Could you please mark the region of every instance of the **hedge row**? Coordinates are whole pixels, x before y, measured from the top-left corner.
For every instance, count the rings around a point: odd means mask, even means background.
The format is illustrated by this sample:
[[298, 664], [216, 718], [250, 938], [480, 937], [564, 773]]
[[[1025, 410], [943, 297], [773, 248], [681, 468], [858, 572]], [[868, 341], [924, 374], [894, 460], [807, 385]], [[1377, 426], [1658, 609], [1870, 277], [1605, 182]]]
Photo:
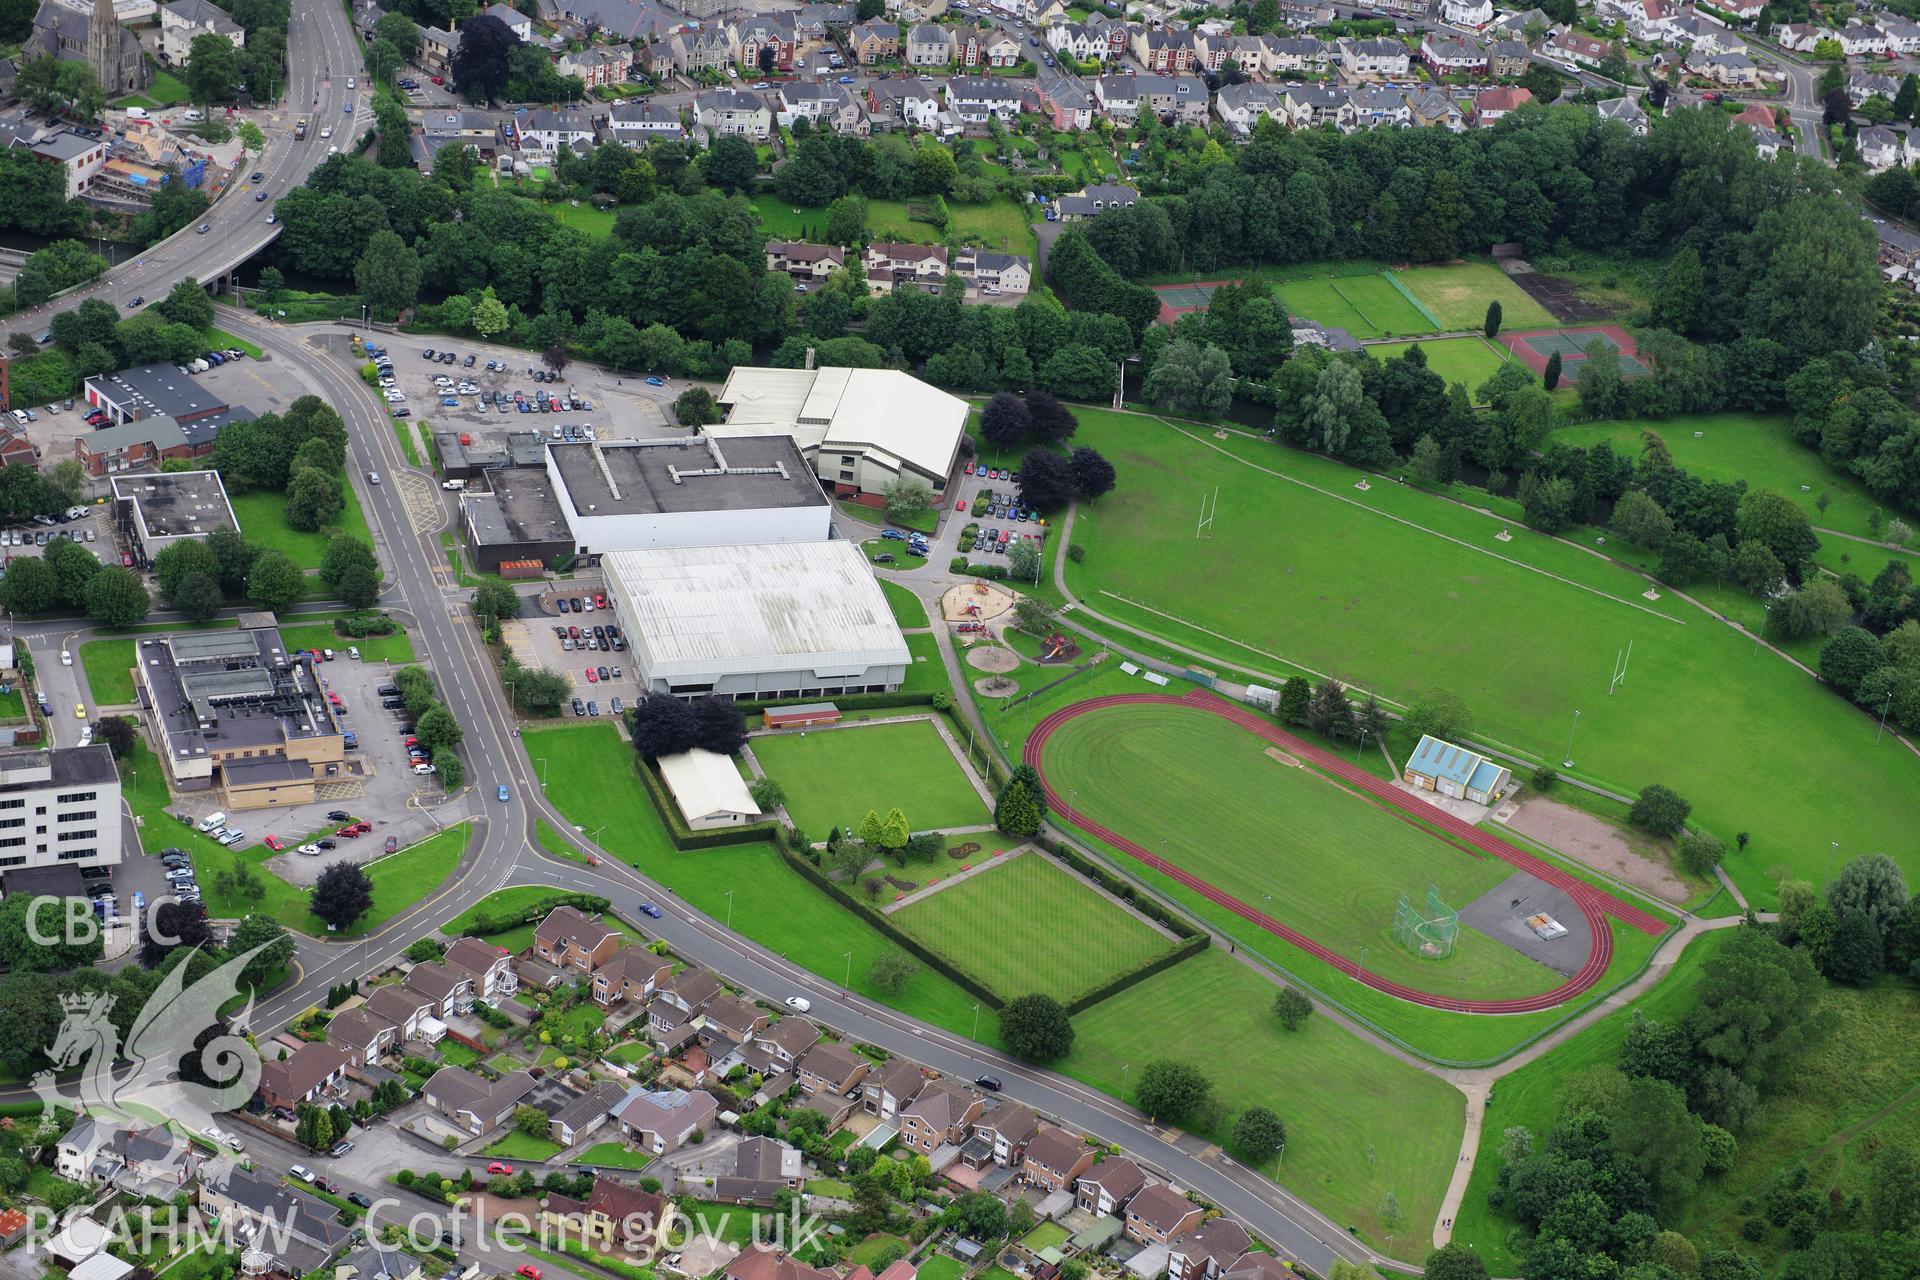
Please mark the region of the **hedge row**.
[[812, 864], [808, 859], [787, 849], [783, 842], [775, 842], [780, 854], [794, 870], [858, 915], [889, 940], [982, 1001], [987, 1007], [997, 1010], [1006, 1002], [998, 993], [936, 952], [893, 926], [886, 916], [862, 902]]
[[534, 902], [523, 910], [478, 916], [461, 930], [465, 936], [481, 936], [491, 933], [504, 932], [542, 919], [556, 907], [571, 906], [589, 913], [604, 912], [610, 907], [610, 900], [603, 896], [575, 892], [554, 894]]
[[685, 826], [680, 814], [655, 766], [635, 756], [635, 769], [675, 848], [684, 851], [730, 846], [762, 839], [778, 841], [779, 825], [771, 821], [744, 826], [697, 832]]
[[1175, 914], [1157, 899], [1130, 881], [1085, 855], [1064, 841], [1049, 839], [1043, 836], [1035, 839], [1037, 844], [1141, 913], [1165, 925], [1184, 939], [1209, 936], [1186, 918]]
[[1076, 1014], [1208, 949], [1212, 938], [1203, 932], [1187, 938], [1175, 947], [1068, 1000], [1064, 1007], [1069, 1014]]

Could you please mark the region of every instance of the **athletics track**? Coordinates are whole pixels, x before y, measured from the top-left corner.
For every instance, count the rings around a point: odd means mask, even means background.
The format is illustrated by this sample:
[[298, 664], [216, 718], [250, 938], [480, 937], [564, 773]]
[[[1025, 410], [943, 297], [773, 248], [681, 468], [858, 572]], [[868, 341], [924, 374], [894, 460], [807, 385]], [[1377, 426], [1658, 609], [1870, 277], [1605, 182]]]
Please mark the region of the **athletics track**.
[[[1198, 690], [1181, 697], [1157, 694], [1112, 695], [1084, 701], [1051, 714], [1037, 726], [1026, 743], [1022, 761], [1040, 772], [1050, 811], [1261, 928], [1297, 946], [1365, 985], [1408, 1002], [1454, 1012], [1509, 1014], [1539, 1011], [1559, 1006], [1596, 985], [1610, 964], [1613, 947], [1608, 915], [1655, 938], [1664, 935], [1669, 927], [1657, 918], [1440, 809], [1420, 801], [1379, 778], [1283, 730], [1254, 713]], [[1533, 996], [1503, 1000], [1467, 1000], [1423, 991], [1378, 976], [1297, 931], [1069, 807], [1046, 776], [1040, 762], [1048, 737], [1068, 721], [1097, 709], [1138, 704], [1186, 706], [1218, 715], [1339, 779], [1354, 790], [1438, 829], [1452, 843], [1463, 843], [1552, 885], [1573, 897], [1589, 925], [1594, 944], [1583, 967], [1559, 988]]]

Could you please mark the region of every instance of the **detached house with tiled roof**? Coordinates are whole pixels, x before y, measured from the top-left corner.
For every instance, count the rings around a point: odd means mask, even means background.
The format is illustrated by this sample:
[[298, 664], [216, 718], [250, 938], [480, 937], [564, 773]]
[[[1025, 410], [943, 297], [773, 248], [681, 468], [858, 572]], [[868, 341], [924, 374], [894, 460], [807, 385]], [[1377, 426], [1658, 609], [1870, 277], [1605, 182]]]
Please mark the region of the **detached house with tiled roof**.
[[1204, 1215], [1202, 1207], [1164, 1184], [1154, 1183], [1146, 1186], [1131, 1198], [1125, 1208], [1124, 1231], [1127, 1237], [1143, 1245], [1167, 1244], [1181, 1234], [1199, 1225]]
[[623, 938], [617, 930], [571, 906], [562, 906], [554, 909], [536, 926], [533, 951], [537, 958], [557, 968], [589, 974], [611, 957], [623, 945]]
[[1075, 1134], [1054, 1126], [1043, 1125], [1026, 1145], [1021, 1165], [1021, 1177], [1024, 1182], [1050, 1192], [1072, 1189], [1078, 1177], [1093, 1166], [1095, 1151]]

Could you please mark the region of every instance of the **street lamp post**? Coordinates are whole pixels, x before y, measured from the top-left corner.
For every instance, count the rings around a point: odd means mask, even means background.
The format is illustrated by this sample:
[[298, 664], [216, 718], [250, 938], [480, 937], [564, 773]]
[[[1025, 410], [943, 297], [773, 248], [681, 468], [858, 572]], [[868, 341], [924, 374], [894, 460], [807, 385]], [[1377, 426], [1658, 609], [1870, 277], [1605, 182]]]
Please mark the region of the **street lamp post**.
[[1563, 764], [1564, 768], [1573, 768], [1574, 762], [1572, 754], [1573, 744], [1579, 718], [1581, 713], [1577, 708], [1574, 712], [1569, 734], [1569, 739]]
[[851, 950], [842, 954], [846, 962], [845, 973], [842, 987], [850, 993], [850, 982]]
[[1884, 733], [1885, 724], [1891, 701], [1891, 691], [1889, 691], [1879, 722], [1876, 734], [1876, 747], [1878, 746]]
[[725, 891], [727, 903], [727, 911], [726, 926], [730, 932], [731, 926], [731, 914], [733, 907], [733, 900], [734, 892], [731, 888]]
[[973, 1007], [973, 1021], [972, 1032], [969, 1038], [977, 1041], [978, 1020], [981, 1006], [976, 1002]]

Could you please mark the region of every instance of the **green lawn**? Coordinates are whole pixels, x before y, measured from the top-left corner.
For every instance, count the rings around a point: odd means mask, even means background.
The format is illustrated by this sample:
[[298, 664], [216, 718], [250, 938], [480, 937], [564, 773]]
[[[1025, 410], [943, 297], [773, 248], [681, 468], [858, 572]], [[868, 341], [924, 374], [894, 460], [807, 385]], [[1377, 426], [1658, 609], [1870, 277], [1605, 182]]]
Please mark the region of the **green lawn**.
[[416, 468], [420, 467], [420, 460], [415, 432], [410, 421], [389, 418], [394, 430], [401, 449], [407, 460], [409, 465]]
[[[136, 640], [132, 639], [89, 640], [79, 646], [77, 657], [84, 671], [87, 685], [95, 705], [126, 705], [135, 702], [135, 692], [132, 671], [135, 661]], [[54, 710], [57, 714], [65, 709], [55, 706]]]
[[1345, 329], [1358, 340], [1433, 332], [1437, 327], [1380, 275], [1351, 276], [1310, 278], [1278, 285], [1276, 290], [1290, 312], [1328, 326]]
[[[256, 844], [236, 850], [213, 848], [196, 861], [209, 914], [217, 918], [253, 914], [270, 915], [288, 927], [315, 936], [328, 936], [328, 926], [308, 910], [308, 890], [285, 882], [262, 864], [277, 855], [263, 845]], [[351, 936], [374, 931], [392, 917], [426, 900], [451, 876], [465, 850], [472, 824], [462, 823], [366, 866], [373, 891], [373, 907], [344, 934]], [[222, 892], [217, 875], [222, 868], [238, 864], [250, 865], [264, 892], [258, 899]], [[166, 835], [164, 842], [186, 844], [181, 835], [198, 835], [176, 825]], [[368, 857], [377, 857], [379, 846], [366, 836]]]
[[863, 1240], [847, 1252], [846, 1261], [853, 1264], [865, 1266], [876, 1272], [883, 1270], [888, 1263], [905, 1255], [910, 1247], [905, 1239], [899, 1236], [882, 1233], [876, 1233]]
[[861, 550], [876, 567], [884, 571], [919, 569], [927, 562], [924, 556], [910, 552], [905, 541], [893, 541], [875, 537], [861, 543]]
[[870, 808], [884, 814], [894, 806], [902, 807], [914, 831], [985, 823], [991, 817], [931, 721], [917, 721], [754, 738], [752, 748], [765, 774], [778, 780], [786, 790], [789, 812], [799, 826], [821, 838], [834, 825], [846, 828], [858, 823]]
[[564, 1149], [559, 1144], [543, 1138], [538, 1138], [516, 1131], [505, 1135], [484, 1149], [487, 1156], [530, 1161], [546, 1161]]
[[541, 848], [551, 854], [571, 861], [584, 862], [585, 856], [572, 841], [544, 819], [536, 819], [536, 839]]
[[927, 609], [912, 590], [901, 584], [880, 578], [879, 583], [883, 594], [887, 599], [897, 625], [904, 629], [925, 629], [929, 624]]
[[966, 1273], [967, 1265], [949, 1255], [942, 1253], [923, 1255], [923, 1260], [917, 1263], [917, 1280], [958, 1280]]
[[[1874, 722], [1804, 675], [1674, 595], [1648, 603], [1644, 579], [1579, 550], [1406, 486], [1377, 484], [1360, 494], [1352, 468], [1236, 434], [1224, 441], [1136, 416], [1081, 407], [1076, 443], [1098, 448], [1117, 465], [1120, 487], [1078, 516], [1072, 539], [1088, 548], [1084, 563], [1067, 565], [1068, 585], [1102, 613], [1276, 679], [1296, 664], [1372, 687], [1386, 700], [1404, 703], [1426, 687], [1454, 689], [1473, 711], [1476, 736], [1541, 760], [1563, 758], [1575, 710], [1582, 713], [1573, 752], [1578, 776], [1625, 794], [1662, 782], [1693, 802], [1693, 822], [1729, 840], [1737, 830], [1752, 833], [1750, 848], [1727, 859], [1727, 869], [1760, 910], [1773, 905], [1773, 868], [1824, 881], [1831, 840], [1852, 851], [1884, 850], [1920, 877], [1920, 827], [1901, 817], [1920, 783], [1920, 762], [1896, 743], [1874, 744]], [[1193, 540], [1193, 511], [1218, 486], [1221, 502], [1210, 539]], [[1631, 677], [1616, 694], [1607, 695], [1617, 655], [1633, 643]], [[1753, 780], [1809, 774], [1823, 778], [1819, 788], [1754, 785]]]
[[282, 625], [279, 630], [284, 646], [290, 650], [333, 648], [338, 659], [346, 659], [347, 647], [358, 647], [363, 661], [413, 663], [417, 658], [409, 637], [403, 629], [388, 635], [350, 638], [336, 632], [331, 622]]
[[1070, 1236], [1066, 1227], [1057, 1222], [1048, 1221], [1037, 1225], [1019, 1240], [1021, 1244], [1031, 1250], [1036, 1252], [1063, 1244]]
[[836, 505], [840, 511], [863, 523], [880, 527], [888, 526], [916, 530], [930, 534], [936, 529], [939, 511], [931, 508], [917, 517], [903, 521], [896, 521], [890, 518], [883, 509], [850, 500], [837, 500]]
[[210, 346], [217, 347], [223, 350], [230, 348], [240, 349], [248, 356], [254, 359], [261, 359], [264, 355], [263, 349], [256, 344], [231, 332], [214, 327], [206, 330], [205, 335]]
[[1074, 802], [1081, 812], [1380, 975], [1422, 990], [1454, 993], [1463, 988], [1482, 998], [1518, 997], [1552, 990], [1565, 980], [1554, 970], [1472, 930], [1461, 930], [1454, 955], [1443, 961], [1420, 959], [1394, 941], [1395, 898], [1403, 892], [1419, 901], [1430, 884], [1458, 911], [1508, 877], [1513, 868], [1497, 859], [1476, 857], [1308, 768], [1289, 767], [1267, 755], [1264, 740], [1199, 707], [1154, 705], [1105, 707], [1065, 723], [1047, 742], [1042, 767], [1056, 790], [1078, 789]]
[[[1287, 1033], [1270, 1014], [1273, 987], [1240, 964], [1213, 951], [1148, 979], [1076, 1016], [1073, 1052], [1056, 1067], [1115, 1096], [1131, 1096], [1127, 1087], [1147, 1061], [1168, 1056], [1194, 1061], [1208, 1075], [1229, 1119], [1250, 1104], [1270, 1107], [1285, 1119], [1289, 1135], [1283, 1169], [1272, 1162], [1259, 1170], [1302, 1196], [1340, 1224], [1352, 1224], [1380, 1248], [1386, 1246], [1377, 1211], [1384, 1192], [1394, 1192], [1411, 1226], [1395, 1236], [1394, 1255], [1419, 1260], [1428, 1250], [1427, 1232], [1435, 1218], [1464, 1127], [1463, 1100], [1450, 1085], [1374, 1049], [1317, 1013], [1297, 1032]], [[1231, 1053], [1218, 1056], [1186, 1051], [1202, 1045], [1231, 1046]]]
[[1504, 350], [1480, 337], [1465, 337], [1415, 343], [1405, 342], [1368, 346], [1367, 351], [1376, 359], [1383, 361], [1400, 355], [1412, 346], [1419, 345], [1428, 362], [1428, 367], [1448, 384], [1463, 383], [1471, 394], [1504, 363], [1511, 359]]
[[654, 1160], [652, 1156], [635, 1151], [617, 1142], [605, 1142], [588, 1147], [578, 1158], [578, 1164], [637, 1170], [644, 1168]]
[[155, 68], [151, 81], [144, 96], [161, 107], [169, 107], [188, 104], [192, 101], [190, 91], [185, 83], [167, 71]]
[[285, 494], [269, 490], [257, 490], [229, 496], [242, 532], [248, 541], [257, 545], [282, 551], [304, 569], [318, 569], [329, 535], [342, 531], [370, 544], [371, 538], [357, 495], [351, 483], [343, 477], [344, 509], [334, 523], [312, 532], [294, 530], [285, 520]]
[[1065, 1002], [1120, 973], [1129, 971], [1177, 944], [1042, 855], [1029, 852], [960, 881], [891, 915], [893, 922], [1008, 998], [1039, 991]]
[[[944, 690], [950, 687], [947, 671], [941, 658], [937, 639], [930, 633], [905, 635], [906, 644], [914, 660], [901, 687], [904, 692], [917, 693]], [[909, 821], [917, 821], [909, 811]]]
[[[1702, 479], [1725, 481], [1746, 480], [1750, 488], [1771, 490], [1797, 504], [1816, 525], [1868, 538], [1868, 514], [1877, 508], [1892, 516], [1856, 479], [1830, 466], [1817, 450], [1795, 441], [1786, 415], [1726, 413], [1684, 416], [1641, 422], [1602, 422], [1564, 426], [1554, 431], [1548, 440], [1586, 447], [1605, 439], [1619, 453], [1638, 458], [1646, 431], [1658, 432], [1676, 464]], [[1864, 554], [1887, 554], [1877, 548], [1849, 546], [1844, 540], [1825, 538], [1823, 551], [1848, 551], [1855, 562]], [[1822, 494], [1831, 500], [1823, 513], [1817, 504]], [[1870, 579], [1872, 575], [1851, 562], [1848, 567]]]
[[[1010, 198], [1001, 197], [980, 205], [949, 201], [951, 239], [1009, 252], [1032, 254], [1035, 240], [1023, 206]], [[825, 208], [802, 208], [774, 195], [762, 194], [751, 198], [764, 231], [771, 237], [790, 239], [817, 238], [824, 234]], [[915, 243], [939, 243], [949, 238], [939, 227], [910, 219], [908, 201], [869, 199], [867, 227], [871, 239]]]
[[[517, 886], [494, 891], [442, 927], [449, 937], [459, 937], [471, 923], [482, 917], [525, 910], [537, 903], [568, 891], [559, 888], [543, 886]], [[516, 953], [532, 946], [535, 923], [529, 923], [506, 931], [479, 935], [487, 942]], [[633, 933], [614, 917], [606, 917], [608, 926], [631, 938]]]
[[1507, 330], [1521, 330], [1553, 327], [1556, 323], [1551, 314], [1519, 288], [1506, 274], [1489, 262], [1477, 261], [1449, 265], [1409, 268], [1394, 272], [1399, 281], [1440, 319], [1442, 330], [1478, 329], [1483, 325], [1488, 304], [1496, 299], [1502, 305], [1502, 327]]

